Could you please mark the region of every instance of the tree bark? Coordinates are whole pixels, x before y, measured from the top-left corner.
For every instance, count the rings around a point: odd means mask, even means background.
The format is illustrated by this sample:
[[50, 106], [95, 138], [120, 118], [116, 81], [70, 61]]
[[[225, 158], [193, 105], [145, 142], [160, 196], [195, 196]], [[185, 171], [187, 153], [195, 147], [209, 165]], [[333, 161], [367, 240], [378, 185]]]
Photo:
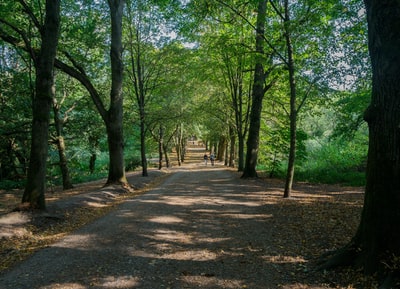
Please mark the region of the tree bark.
[[[369, 49], [372, 67], [372, 96], [370, 106], [366, 111], [364, 117], [369, 127], [369, 146], [367, 168], [367, 178], [363, 211], [358, 229], [351, 242], [322, 267], [332, 267], [348, 263], [363, 267], [366, 274], [373, 274], [377, 272], [382, 281], [387, 275], [396, 274], [395, 269], [399, 262], [395, 263], [400, 253], [400, 131], [399, 127], [400, 119], [400, 91], [399, 87], [400, 65], [400, 2], [385, 0], [365, 0], [368, 24]], [[383, 288], [393, 288], [386, 284]]]
[[170, 167], [170, 161], [168, 151], [168, 145], [165, 143], [163, 143], [163, 151], [165, 159], [167, 169], [168, 168]]
[[285, 0], [284, 6], [285, 14], [284, 25], [286, 46], [287, 50], [287, 58], [288, 56], [287, 64], [289, 76], [290, 98], [290, 141], [288, 163], [285, 186], [284, 194], [284, 198], [289, 198], [291, 194], [292, 187], [294, 176], [295, 167], [296, 149], [296, 143], [297, 117], [297, 113], [296, 100], [297, 96], [296, 92], [295, 69], [294, 59], [293, 54], [294, 54], [293, 49], [291, 36], [290, 19], [289, 9], [288, 4], [288, 0]]
[[265, 78], [264, 68], [263, 64], [264, 60], [263, 56], [264, 52], [264, 38], [263, 40], [264, 35], [266, 15], [266, 7], [267, 1], [259, 1], [258, 8], [256, 35], [256, 49], [257, 55], [255, 67], [254, 82], [252, 93], [252, 101], [250, 117], [250, 124], [247, 142], [247, 149], [245, 167], [243, 171], [242, 178], [248, 178], [257, 177], [257, 173], [256, 169], [259, 145], [259, 136], [261, 120], [262, 103], [265, 92], [264, 86]]
[[[148, 175], [147, 161], [146, 152], [146, 136], [145, 123], [144, 116], [145, 118], [144, 111], [144, 105], [139, 109], [140, 111], [140, 138], [141, 150], [140, 148], [141, 154], [142, 174], [143, 177], [147, 177]], [[143, 100], [141, 103], [145, 102], [144, 101], [144, 98]]]
[[[228, 86], [230, 93], [231, 102], [234, 113], [235, 123], [235, 127], [238, 138], [238, 162], [237, 167], [239, 172], [242, 172], [244, 168], [244, 163], [245, 157], [244, 153], [245, 143], [249, 121], [250, 102], [250, 95], [247, 95], [248, 100], [246, 102], [244, 99], [244, 95], [243, 84], [244, 80], [243, 55], [236, 55], [235, 57], [231, 57], [227, 52], [228, 49], [225, 49], [223, 56], [226, 72], [228, 76]], [[236, 60], [232, 62], [232, 58]]]
[[98, 91], [93, 85], [83, 68], [67, 53], [65, 52], [66, 57], [71, 61], [73, 66], [71, 66], [57, 59], [55, 61], [55, 66], [79, 81], [88, 91], [92, 100], [103, 120], [106, 127], [109, 155], [109, 167], [107, 185], [112, 183], [126, 185], [128, 184], [125, 173], [124, 158], [123, 119], [123, 103], [122, 86], [123, 80], [122, 43], [122, 23], [124, 0], [108, 0], [110, 10], [111, 26], [111, 47], [110, 52], [112, 81], [110, 93], [110, 100], [109, 109], [107, 110]]
[[369, 37], [369, 48], [372, 65], [373, 78], [372, 83], [372, 96], [371, 103], [365, 115], [365, 119], [368, 123], [369, 129], [369, 145], [367, 169], [367, 180], [364, 207], [360, 224], [356, 237], [365, 254], [364, 267], [367, 273], [372, 273], [382, 266], [382, 258], [388, 258], [392, 256], [400, 256], [400, 204], [400, 92], [399, 88], [400, 64], [400, 5], [399, 1], [375, 0], [366, 0]]
[[163, 147], [164, 135], [164, 131], [162, 125], [160, 125], [159, 128], [159, 139], [158, 144], [159, 160], [158, 169], [160, 170], [162, 169], [163, 155]]
[[30, 159], [27, 181], [24, 193], [22, 199], [23, 203], [28, 202], [32, 208], [44, 210], [46, 206], [45, 202], [47, 158], [48, 152], [49, 125], [50, 113], [52, 106], [52, 100], [54, 97], [54, 61], [58, 43], [60, 24], [60, 0], [48, 0], [46, 3], [46, 11], [45, 22], [42, 31], [42, 44], [37, 58], [35, 62], [36, 70], [36, 94], [33, 100], [32, 140], [31, 142]]
[[59, 166], [62, 174], [63, 190], [65, 190], [73, 188], [72, 182], [70, 176], [68, 164], [68, 159], [66, 153], [66, 149], [65, 142], [64, 138], [62, 134], [62, 130], [63, 126], [66, 121], [67, 117], [61, 119], [60, 114], [60, 106], [57, 102], [55, 98], [53, 98], [53, 115], [56, 134], [54, 141], [56, 144], [59, 156]]
[[230, 132], [230, 141], [229, 158], [229, 167], [234, 167], [235, 165], [235, 149], [236, 139], [235, 135], [234, 130], [231, 126], [229, 130]]
[[123, 75], [123, 69], [122, 52], [123, 48], [122, 43], [122, 24], [124, 0], [108, 0], [111, 18], [111, 47], [110, 51], [111, 63], [111, 74], [112, 80], [110, 96], [110, 106], [107, 115], [106, 129], [107, 133], [109, 150], [109, 170], [107, 184], [116, 183], [123, 184], [127, 184], [127, 180], [125, 174], [124, 157], [123, 120], [123, 97], [122, 93]]
[[[130, 53], [131, 67], [130, 76], [133, 83], [138, 109], [140, 124], [139, 123], [140, 133], [140, 150], [141, 156], [142, 176], [146, 177], [148, 174], [146, 152], [146, 90], [146, 83], [144, 72], [144, 66], [141, 47], [142, 45], [141, 34], [138, 28], [134, 28], [129, 24], [129, 43], [128, 45]], [[128, 14], [131, 21], [133, 16], [130, 6], [128, 4]], [[143, 13], [141, 10], [137, 13]]]

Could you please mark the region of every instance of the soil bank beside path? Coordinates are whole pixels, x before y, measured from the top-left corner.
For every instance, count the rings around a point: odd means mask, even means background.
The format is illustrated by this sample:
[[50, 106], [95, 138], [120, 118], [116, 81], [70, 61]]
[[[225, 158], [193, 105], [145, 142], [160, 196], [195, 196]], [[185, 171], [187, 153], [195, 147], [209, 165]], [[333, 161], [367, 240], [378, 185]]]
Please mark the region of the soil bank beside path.
[[[134, 288], [149, 289], [168, 288], [172, 289], [185, 288], [250, 288], [254, 289], [295, 288], [332, 288], [321, 283], [321, 276], [315, 276], [316, 280], [309, 280], [307, 285], [301, 283], [307, 268], [307, 261], [304, 256], [301, 242], [294, 246], [282, 247], [285, 242], [300, 242], [294, 235], [292, 240], [282, 240], [285, 236], [279, 223], [284, 213], [281, 207], [271, 203], [271, 197], [266, 198], [266, 189], [262, 182], [255, 180], [241, 180], [236, 173], [221, 166], [205, 166], [201, 161], [177, 170], [157, 187], [141, 195], [125, 201], [109, 214], [82, 228], [50, 246], [37, 252], [27, 260], [0, 276], [0, 289], [44, 289], [67, 288], [73, 289], [96, 288]], [[298, 252], [288, 251], [294, 248], [299, 247]], [[277, 195], [272, 197], [277, 199], [282, 197]]]

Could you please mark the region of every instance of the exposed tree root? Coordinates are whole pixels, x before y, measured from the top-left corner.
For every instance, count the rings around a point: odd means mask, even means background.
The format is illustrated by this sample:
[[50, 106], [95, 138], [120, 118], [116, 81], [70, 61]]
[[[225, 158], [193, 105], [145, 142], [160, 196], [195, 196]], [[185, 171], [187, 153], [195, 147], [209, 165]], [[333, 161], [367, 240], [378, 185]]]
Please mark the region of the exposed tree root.
[[349, 244], [344, 247], [336, 251], [330, 252], [322, 256], [321, 257], [317, 270], [329, 270], [337, 268], [337, 267], [348, 266], [356, 265], [355, 262], [360, 251], [351, 244]]
[[391, 289], [400, 288], [400, 272], [390, 271], [381, 263], [378, 267], [376, 272], [365, 272], [365, 252], [360, 249], [352, 242], [337, 251], [330, 252], [320, 257], [316, 270], [331, 270], [335, 269], [339, 267], [347, 267], [351, 266], [355, 269], [364, 269], [365, 276], [372, 275], [377, 273], [376, 281], [380, 284], [379, 289]]
[[122, 191], [126, 193], [131, 193], [135, 191], [135, 187], [127, 182], [109, 182], [111, 183], [106, 183], [103, 187], [103, 189], [112, 187], [117, 190], [120, 191]]

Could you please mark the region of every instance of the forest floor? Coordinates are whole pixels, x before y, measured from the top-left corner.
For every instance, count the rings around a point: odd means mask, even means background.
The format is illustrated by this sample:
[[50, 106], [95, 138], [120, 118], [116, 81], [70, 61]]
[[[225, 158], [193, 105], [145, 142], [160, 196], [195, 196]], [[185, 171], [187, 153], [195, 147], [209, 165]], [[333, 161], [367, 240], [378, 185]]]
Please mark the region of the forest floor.
[[202, 162], [203, 149], [191, 149], [190, 160], [180, 167], [176, 166], [167, 170], [150, 170], [148, 177], [144, 177], [138, 172], [128, 174], [129, 182], [136, 188], [134, 192], [127, 193], [116, 187], [102, 187], [102, 182], [94, 182], [80, 185], [66, 192], [55, 190], [47, 195], [47, 212], [40, 213], [19, 211], [12, 211], [18, 204], [21, 192], [0, 192], [0, 289], [111, 288], [171, 289], [190, 288], [312, 289], [327, 288], [376, 288], [372, 280], [367, 280], [359, 273], [346, 268], [333, 271], [316, 271], [317, 260], [325, 253], [339, 248], [347, 243], [354, 234], [358, 224], [363, 201], [363, 189], [359, 188], [295, 183], [291, 199], [283, 199], [283, 181], [265, 178], [242, 180], [239, 173], [218, 163], [214, 166], [206, 165]]

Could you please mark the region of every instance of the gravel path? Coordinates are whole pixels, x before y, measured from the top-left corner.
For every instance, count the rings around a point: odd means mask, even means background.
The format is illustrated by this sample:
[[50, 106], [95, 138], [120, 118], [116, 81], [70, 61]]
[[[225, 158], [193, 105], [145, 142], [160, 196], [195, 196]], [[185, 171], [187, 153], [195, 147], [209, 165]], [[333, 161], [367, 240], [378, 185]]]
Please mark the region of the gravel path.
[[115, 211], [74, 233], [48, 248], [41, 250], [6, 274], [0, 277], [0, 289], [49, 288], [194, 288], [278, 288], [270, 274], [275, 270], [269, 263], [264, 262], [266, 246], [264, 241], [268, 236], [268, 227], [263, 225], [270, 216], [265, 211], [260, 193], [263, 189], [256, 183], [243, 182], [230, 171], [218, 166], [205, 168], [203, 164], [197, 164], [188, 169], [177, 171], [157, 188], [123, 203]]
[[[109, 214], [71, 234], [49, 247], [38, 251], [25, 261], [0, 275], [0, 289], [54, 289], [58, 288], [75, 289], [103, 288], [171, 289], [196, 288], [214, 289], [227, 288], [275, 289], [374, 288], [362, 286], [354, 287], [348, 282], [346, 272], [340, 277], [334, 272], [314, 272], [312, 263], [322, 252], [343, 246], [352, 235], [357, 225], [362, 199], [362, 192], [343, 188], [302, 184], [297, 186], [292, 199], [282, 199], [282, 182], [270, 179], [266, 182], [261, 180], [241, 180], [238, 173], [223, 166], [204, 166], [200, 155], [197, 160], [180, 168], [174, 168], [157, 187], [125, 201]], [[60, 200], [65, 204], [71, 203], [75, 197]], [[76, 197], [81, 198], [93, 197], [94, 192]], [[137, 180], [133, 175], [131, 181]]]

